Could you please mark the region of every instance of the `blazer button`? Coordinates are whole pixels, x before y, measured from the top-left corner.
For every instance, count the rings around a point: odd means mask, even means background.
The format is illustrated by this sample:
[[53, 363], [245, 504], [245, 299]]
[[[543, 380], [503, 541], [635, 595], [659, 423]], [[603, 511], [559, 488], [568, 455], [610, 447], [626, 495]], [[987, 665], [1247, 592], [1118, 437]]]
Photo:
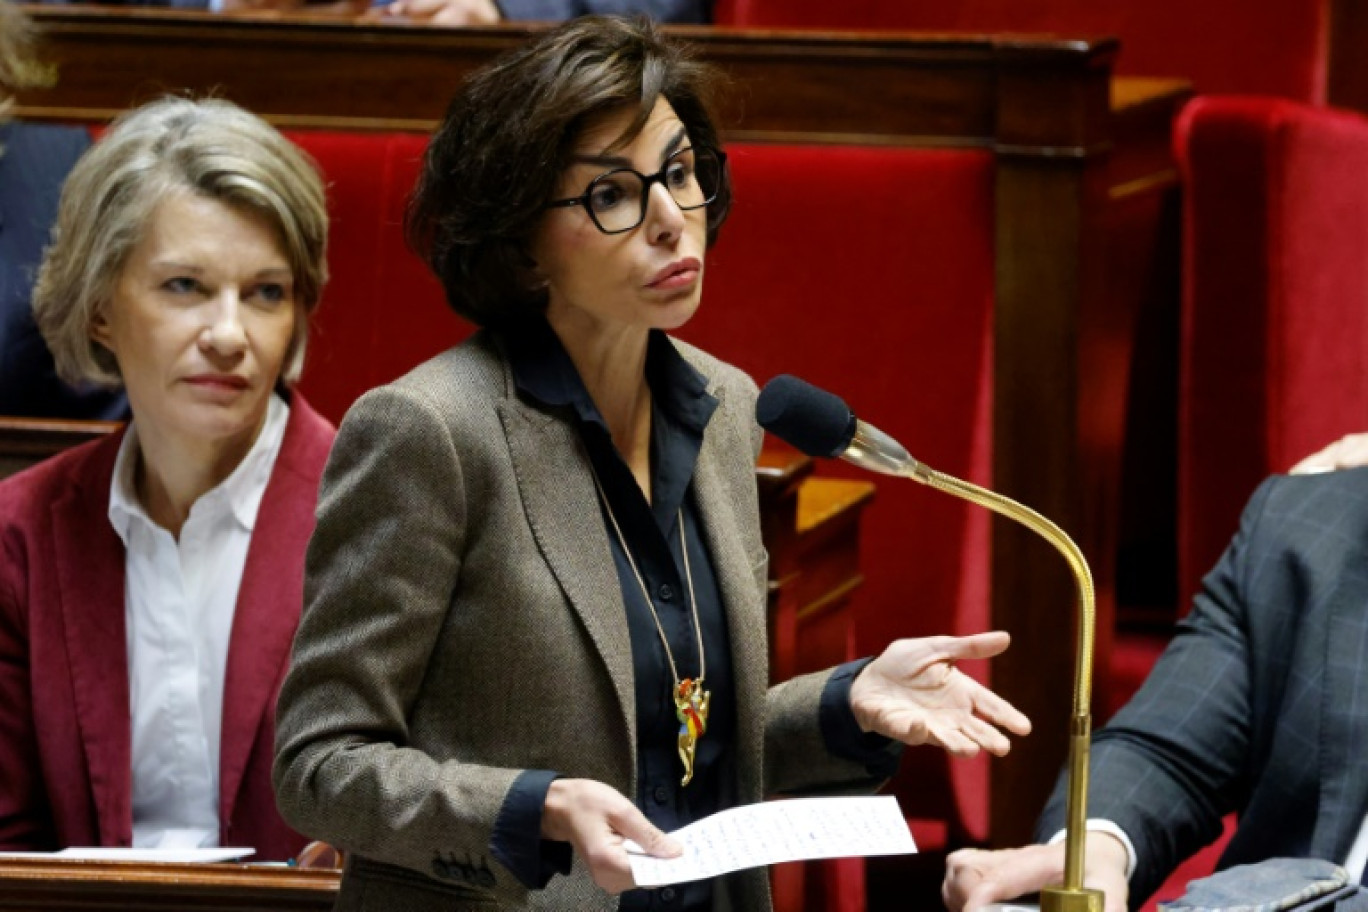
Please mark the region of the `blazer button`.
[[676, 890], [673, 887], [667, 886], [662, 888], [659, 894], [661, 901], [665, 903], [672, 903], [676, 900], [677, 896]]
[[653, 797], [657, 804], [666, 804], [669, 798], [669, 791], [664, 785], [657, 785], [653, 791]]

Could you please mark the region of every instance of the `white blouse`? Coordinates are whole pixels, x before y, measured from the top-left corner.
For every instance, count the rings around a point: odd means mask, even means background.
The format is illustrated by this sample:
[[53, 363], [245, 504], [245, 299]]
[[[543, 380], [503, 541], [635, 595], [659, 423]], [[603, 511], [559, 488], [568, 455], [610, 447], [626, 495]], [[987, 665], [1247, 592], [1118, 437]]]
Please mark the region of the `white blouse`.
[[183, 848], [217, 846], [219, 841], [219, 754], [226, 663], [237, 597], [257, 512], [281, 445], [290, 408], [276, 395], [271, 397], [262, 431], [245, 458], [227, 479], [195, 501], [177, 539], [149, 518], [133, 487], [137, 452], [136, 424], [130, 426], [116, 458], [107, 516], [126, 548], [125, 610], [131, 717], [133, 845], [137, 847]]

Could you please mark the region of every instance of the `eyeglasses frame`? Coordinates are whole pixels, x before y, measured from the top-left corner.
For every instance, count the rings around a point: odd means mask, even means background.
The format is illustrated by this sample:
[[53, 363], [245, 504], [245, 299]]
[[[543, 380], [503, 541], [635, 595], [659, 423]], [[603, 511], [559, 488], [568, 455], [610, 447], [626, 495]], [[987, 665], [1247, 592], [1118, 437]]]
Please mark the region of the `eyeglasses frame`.
[[[691, 211], [706, 207], [716, 200], [721, 191], [722, 177], [725, 173], [727, 156], [723, 150], [705, 148], [701, 150], [715, 155], [718, 161], [719, 173], [718, 185], [707, 199], [697, 205], [685, 206], [679, 204], [664, 182], [671, 163], [676, 157], [686, 152], [696, 151], [693, 146], [686, 146], [668, 155], [660, 170], [650, 175], [644, 175], [630, 167], [616, 168], [603, 172], [590, 181], [584, 193], [577, 197], [550, 201], [544, 208], [564, 208], [582, 206], [597, 229], [603, 234], [614, 235], [632, 231], [645, 221], [652, 183], [660, 183], [680, 211]], [[635, 223], [625, 228], [608, 230], [599, 221], [589, 204], [594, 189], [598, 182], [612, 175], [630, 172], [641, 180], [643, 188], [639, 217]]]

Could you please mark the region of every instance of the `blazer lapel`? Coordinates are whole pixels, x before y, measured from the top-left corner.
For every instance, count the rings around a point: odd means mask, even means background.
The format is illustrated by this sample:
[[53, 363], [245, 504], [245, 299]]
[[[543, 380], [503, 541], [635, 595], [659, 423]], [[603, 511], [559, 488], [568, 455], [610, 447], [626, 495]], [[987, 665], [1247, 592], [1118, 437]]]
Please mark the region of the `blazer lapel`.
[[128, 845], [132, 835], [131, 719], [125, 624], [125, 550], [108, 519], [108, 502], [113, 466], [123, 434], [116, 434], [92, 452], [91, 471], [79, 476], [69, 492], [53, 504], [54, 554], [75, 708], [97, 817], [99, 843], [105, 846]]
[[[732, 450], [738, 446], [749, 454], [749, 442], [728, 438], [723, 420], [723, 390], [714, 389], [709, 391], [719, 399], [719, 408], [705, 434], [694, 473], [695, 497], [726, 613], [732, 653], [732, 668], [737, 694], [737, 738], [753, 740], [739, 751], [740, 757], [759, 757], [763, 748], [764, 719], [755, 716], [755, 709], [763, 709], [768, 682], [765, 594], [757, 589], [751, 558], [742, 535], [737, 500], [730, 495], [736, 484], [755, 484], [749, 461], [737, 460]], [[742, 795], [760, 794], [762, 770], [742, 766], [740, 787]], [[724, 474], [727, 466], [742, 466], [748, 470], [745, 479], [727, 479]]]
[[253, 749], [271, 750], [273, 733], [268, 731], [266, 744], [257, 745], [264, 718], [270, 713], [286, 665], [302, 609], [304, 549], [314, 526], [318, 483], [330, 435], [319, 435], [311, 425], [324, 423], [296, 395], [280, 451], [261, 502], [245, 562], [232, 627], [225, 674], [220, 746], [220, 820], [226, 826], [231, 820]]
[[631, 769], [636, 770], [636, 736], [631, 643], [625, 609], [586, 454], [574, 426], [509, 397], [496, 406], [505, 431], [515, 475], [531, 531], [543, 556], [594, 644], [616, 691], [632, 748]]
[[1340, 585], [1334, 592], [1327, 616], [1327, 649], [1323, 675], [1321, 748], [1320, 803], [1312, 849], [1318, 856], [1342, 861], [1361, 825], [1368, 805], [1368, 769], [1363, 758], [1368, 757], [1368, 690], [1363, 669], [1368, 668], [1368, 600], [1362, 586]]

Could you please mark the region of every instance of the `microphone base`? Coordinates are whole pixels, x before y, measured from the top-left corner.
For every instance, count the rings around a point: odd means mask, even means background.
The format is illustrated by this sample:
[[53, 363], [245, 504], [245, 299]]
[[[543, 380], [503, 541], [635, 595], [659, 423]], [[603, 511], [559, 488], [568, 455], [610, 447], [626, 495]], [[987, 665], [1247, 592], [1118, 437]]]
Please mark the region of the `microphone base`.
[[1093, 889], [1071, 889], [1061, 886], [1043, 888], [1040, 895], [1040, 904], [1041, 912], [1104, 912], [1105, 898], [1103, 891]]

